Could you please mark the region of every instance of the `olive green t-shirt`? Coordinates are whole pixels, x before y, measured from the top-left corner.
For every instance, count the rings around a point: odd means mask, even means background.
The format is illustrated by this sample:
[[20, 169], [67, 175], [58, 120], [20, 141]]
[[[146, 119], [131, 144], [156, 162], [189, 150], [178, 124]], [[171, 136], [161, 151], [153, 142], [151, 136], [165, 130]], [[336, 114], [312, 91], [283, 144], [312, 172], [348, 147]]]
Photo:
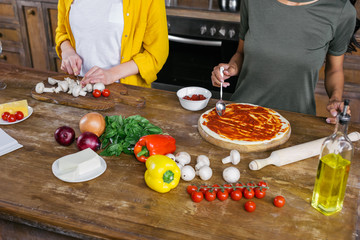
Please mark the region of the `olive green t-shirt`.
[[[300, 6], [289, 6], [281, 3], [276, 0], [241, 0], [241, 8], [240, 39], [244, 39], [244, 59], [236, 89], [230, 100], [243, 103], [250, 103], [272, 108], [304, 113], [309, 114], [316, 114], [314, 93], [318, 78], [318, 74], [327, 54], [338, 56], [345, 53], [355, 27], [356, 17], [356, 10], [348, 0], [319, 0], [312, 4]], [[306, 2], [303, 0], [292, 0], [296, 2]]]

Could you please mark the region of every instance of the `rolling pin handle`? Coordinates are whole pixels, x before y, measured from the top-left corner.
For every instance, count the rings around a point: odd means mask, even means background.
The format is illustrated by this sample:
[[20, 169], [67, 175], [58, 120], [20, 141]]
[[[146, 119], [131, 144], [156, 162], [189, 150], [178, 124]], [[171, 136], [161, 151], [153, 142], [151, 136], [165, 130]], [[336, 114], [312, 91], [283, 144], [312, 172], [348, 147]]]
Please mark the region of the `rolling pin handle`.
[[252, 160], [254, 161], [250, 162], [249, 167], [251, 170], [258, 170], [262, 168], [257, 164], [257, 160]]

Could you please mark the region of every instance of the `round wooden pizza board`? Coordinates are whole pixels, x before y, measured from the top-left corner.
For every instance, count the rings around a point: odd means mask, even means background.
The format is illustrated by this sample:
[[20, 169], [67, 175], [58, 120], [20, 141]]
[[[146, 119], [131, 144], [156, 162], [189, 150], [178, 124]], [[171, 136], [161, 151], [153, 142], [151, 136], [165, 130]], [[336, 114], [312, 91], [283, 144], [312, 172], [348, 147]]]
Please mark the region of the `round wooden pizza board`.
[[232, 150], [237, 150], [244, 153], [265, 151], [273, 149], [281, 145], [286, 142], [289, 138], [291, 134], [291, 127], [289, 127], [289, 130], [282, 138], [268, 142], [262, 143], [252, 144], [248, 144], [244, 145], [232, 143], [227, 141], [218, 139], [211, 136], [207, 133], [204, 130], [201, 125], [200, 117], [198, 121], [198, 130], [201, 136], [207, 141], [219, 147]]

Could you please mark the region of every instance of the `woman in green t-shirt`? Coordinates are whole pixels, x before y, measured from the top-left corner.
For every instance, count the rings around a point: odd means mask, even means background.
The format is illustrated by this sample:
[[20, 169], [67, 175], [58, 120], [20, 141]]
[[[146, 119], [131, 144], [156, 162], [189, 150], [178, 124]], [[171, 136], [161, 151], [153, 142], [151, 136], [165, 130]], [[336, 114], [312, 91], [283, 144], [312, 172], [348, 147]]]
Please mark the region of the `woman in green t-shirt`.
[[[315, 115], [316, 111], [314, 91], [319, 77], [319, 71], [325, 61], [325, 87], [329, 97], [327, 108], [332, 117], [328, 118], [326, 122], [336, 122], [334, 117], [342, 108], [342, 97], [344, 82], [343, 64], [344, 58], [344, 53], [350, 50], [355, 50], [355, 46], [360, 47], [353, 36], [355, 28], [359, 28], [359, 20], [356, 19], [355, 0], [294, 0], [290, 1], [284, 0], [242, 0], [240, 11], [241, 18], [239, 35], [240, 39], [237, 51], [227, 64], [222, 63], [214, 68], [211, 78], [213, 86], [220, 86], [220, 81], [226, 81], [230, 76], [240, 75], [234, 94], [230, 100], [245, 103], [250, 103], [272, 108]], [[220, 67], [224, 67], [224, 77], [220, 73]], [[230, 82], [223, 82], [224, 87], [230, 86]]]

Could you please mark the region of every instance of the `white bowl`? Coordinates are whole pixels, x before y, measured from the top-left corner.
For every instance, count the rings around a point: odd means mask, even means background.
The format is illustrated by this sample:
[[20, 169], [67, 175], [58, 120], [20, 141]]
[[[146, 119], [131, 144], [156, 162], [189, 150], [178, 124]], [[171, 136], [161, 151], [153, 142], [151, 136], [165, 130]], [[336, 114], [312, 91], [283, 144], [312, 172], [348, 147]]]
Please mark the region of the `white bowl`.
[[[181, 106], [186, 109], [192, 111], [197, 111], [205, 108], [207, 105], [212, 95], [210, 91], [206, 89], [205, 88], [192, 86], [193, 87], [186, 87], [181, 89], [177, 91], [177, 95], [179, 99]], [[202, 94], [207, 99], [203, 100], [187, 100], [182, 97], [188, 96], [192, 96], [194, 94]]]

